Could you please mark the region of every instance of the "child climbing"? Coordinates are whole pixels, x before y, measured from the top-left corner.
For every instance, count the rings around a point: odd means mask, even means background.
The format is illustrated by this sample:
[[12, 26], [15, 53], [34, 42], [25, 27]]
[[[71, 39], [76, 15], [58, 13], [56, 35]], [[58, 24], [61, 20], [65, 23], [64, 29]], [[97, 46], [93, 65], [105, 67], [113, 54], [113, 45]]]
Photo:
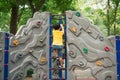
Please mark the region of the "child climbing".
[[61, 67], [62, 69], [63, 65], [62, 53], [63, 45], [63, 39], [64, 29], [62, 24], [56, 24], [58, 25], [54, 25], [53, 28], [53, 44], [52, 42], [53, 48], [53, 53], [55, 54], [56, 58], [59, 58], [60, 63], [59, 67]]

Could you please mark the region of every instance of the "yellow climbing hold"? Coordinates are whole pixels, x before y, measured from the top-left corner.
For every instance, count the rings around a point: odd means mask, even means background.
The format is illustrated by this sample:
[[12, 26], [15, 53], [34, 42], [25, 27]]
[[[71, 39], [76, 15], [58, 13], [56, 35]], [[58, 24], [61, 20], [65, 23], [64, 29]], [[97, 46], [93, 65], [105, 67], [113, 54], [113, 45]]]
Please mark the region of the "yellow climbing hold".
[[40, 59], [40, 63], [41, 61], [42, 63], [46, 62], [46, 58], [45, 57], [41, 57]]
[[13, 43], [14, 45], [18, 45], [19, 43], [19, 41], [18, 40], [14, 40]]
[[102, 61], [98, 61], [96, 62], [97, 66], [102, 66], [103, 65]]
[[72, 29], [73, 32], [77, 32], [77, 30], [75, 26], [73, 26]]

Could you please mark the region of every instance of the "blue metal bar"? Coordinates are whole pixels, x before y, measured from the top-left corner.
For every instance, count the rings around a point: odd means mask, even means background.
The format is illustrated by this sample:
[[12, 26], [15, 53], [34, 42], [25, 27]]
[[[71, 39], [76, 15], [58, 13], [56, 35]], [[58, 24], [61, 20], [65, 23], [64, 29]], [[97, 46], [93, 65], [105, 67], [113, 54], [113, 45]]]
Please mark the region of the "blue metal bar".
[[52, 68], [52, 58], [51, 60], [52, 54], [52, 46], [51, 48], [52, 44], [52, 36], [51, 38], [52, 34], [52, 17], [50, 13], [50, 21], [49, 34], [49, 58], [50, 56], [49, 60], [49, 79], [52, 80], [52, 70], [50, 68]]
[[[59, 18], [59, 24], [63, 24], [62, 19], [62, 15], [60, 15]], [[59, 78], [62, 78], [62, 71], [63, 70], [59, 69]]]
[[59, 19], [59, 24], [63, 24], [62, 20], [62, 16], [60, 14]]
[[116, 41], [116, 51], [117, 63], [117, 73], [118, 77], [117, 75], [117, 80], [120, 80], [120, 36], [117, 36], [115, 37]]
[[66, 46], [67, 38], [67, 32], [66, 19], [66, 13], [64, 16], [65, 25], [64, 23], [64, 33], [65, 45], [65, 69], [66, 67], [65, 72], [65, 80], [67, 80], [67, 44]]
[[[59, 74], [58, 72], [59, 78], [62, 78], [62, 71], [63, 70], [59, 69]], [[59, 24], [62, 24], [62, 16], [60, 14], [59, 19]]]
[[5, 33], [5, 47], [4, 60], [4, 80], [8, 80], [8, 72], [9, 74], [8, 69], [9, 57], [9, 34], [7, 33]]

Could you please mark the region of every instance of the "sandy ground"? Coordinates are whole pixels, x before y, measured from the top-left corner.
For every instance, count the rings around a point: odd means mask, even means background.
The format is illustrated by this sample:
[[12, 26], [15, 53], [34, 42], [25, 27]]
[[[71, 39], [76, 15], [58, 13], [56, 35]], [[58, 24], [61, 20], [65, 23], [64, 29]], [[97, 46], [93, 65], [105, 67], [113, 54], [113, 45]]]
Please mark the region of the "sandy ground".
[[28, 77], [24, 80], [32, 80], [32, 77]]

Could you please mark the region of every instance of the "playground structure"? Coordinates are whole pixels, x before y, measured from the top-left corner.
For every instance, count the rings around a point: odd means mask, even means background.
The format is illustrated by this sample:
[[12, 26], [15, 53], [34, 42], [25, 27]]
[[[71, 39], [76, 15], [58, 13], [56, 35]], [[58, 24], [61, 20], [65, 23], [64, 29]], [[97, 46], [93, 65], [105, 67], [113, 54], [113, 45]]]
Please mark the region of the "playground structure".
[[[33, 18], [29, 19], [26, 24], [21, 27], [20, 28], [16, 34], [17, 35], [12, 35], [8, 33], [0, 32], [0, 43], [1, 41], [0, 48], [0, 80], [24, 80], [27, 74], [27, 70], [32, 69], [33, 71], [33, 77], [32, 75], [33, 80], [119, 80], [119, 57], [119, 53], [120, 47], [118, 46], [120, 43], [120, 38], [119, 36], [106, 38], [96, 26], [91, 24], [91, 23], [88, 19], [83, 17], [80, 12], [76, 11], [67, 11], [66, 10], [65, 15], [53, 15], [48, 12], [41, 12], [43, 13], [36, 12], [33, 17]], [[58, 65], [54, 65], [57, 61], [53, 62], [52, 45], [52, 24], [53, 16], [59, 16], [59, 24], [64, 24], [65, 32], [64, 38], [64, 42], [65, 46], [63, 52], [65, 54], [64, 63], [64, 69], [60, 69], [55, 67]], [[62, 19], [63, 21], [65, 23], [62, 23]], [[116, 55], [117, 52], [117, 57]]]

